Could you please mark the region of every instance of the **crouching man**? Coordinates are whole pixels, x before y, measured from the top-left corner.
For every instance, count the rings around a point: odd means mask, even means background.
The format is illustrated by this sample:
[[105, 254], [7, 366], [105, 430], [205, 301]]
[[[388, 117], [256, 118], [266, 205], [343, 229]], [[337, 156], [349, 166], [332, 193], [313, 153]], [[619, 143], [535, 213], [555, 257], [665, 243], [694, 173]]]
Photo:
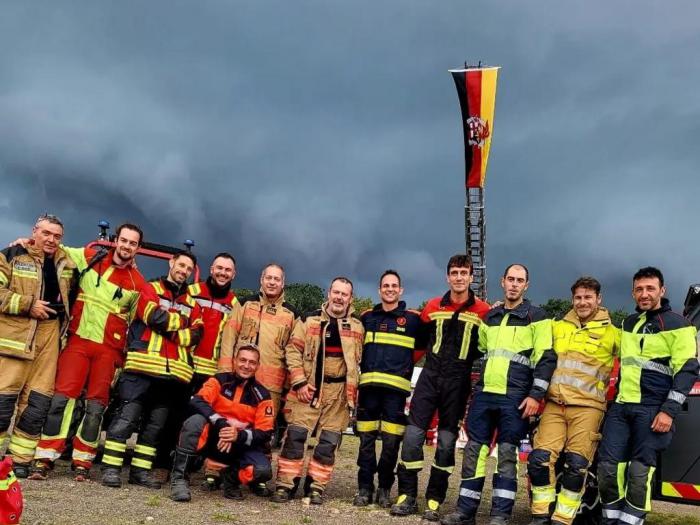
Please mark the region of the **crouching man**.
[[171, 478], [171, 500], [189, 502], [191, 498], [187, 472], [198, 457], [209, 458], [228, 466], [222, 473], [224, 496], [231, 499], [243, 499], [241, 485], [249, 485], [256, 494], [264, 495], [265, 482], [271, 479], [272, 474], [270, 460], [264, 451], [271, 438], [274, 425], [273, 404], [269, 392], [254, 379], [260, 360], [259, 350], [254, 345], [246, 345], [239, 349], [233, 361], [233, 372], [218, 373], [206, 381], [201, 389], [191, 398], [190, 405], [197, 413], [185, 421], [178, 439]]

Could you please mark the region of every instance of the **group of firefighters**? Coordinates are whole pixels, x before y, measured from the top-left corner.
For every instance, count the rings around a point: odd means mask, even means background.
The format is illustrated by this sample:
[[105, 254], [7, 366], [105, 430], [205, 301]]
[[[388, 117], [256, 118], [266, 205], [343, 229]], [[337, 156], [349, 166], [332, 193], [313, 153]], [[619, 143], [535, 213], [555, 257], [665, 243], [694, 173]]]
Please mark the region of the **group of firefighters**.
[[[72, 438], [72, 465], [76, 481], [88, 480], [105, 429], [101, 484], [119, 488], [124, 464], [130, 456], [128, 483], [160, 489], [155, 470], [168, 468], [172, 500], [190, 501], [189, 473], [204, 467], [206, 487], [215, 491], [221, 484], [226, 498], [243, 499], [242, 486], [279, 504], [293, 499], [304, 476], [302, 491], [312, 504], [321, 504], [351, 412], [355, 412], [359, 444], [356, 507], [375, 503], [396, 516], [418, 513], [418, 476], [423, 467], [423, 445], [437, 413], [437, 445], [426, 490], [423, 519], [449, 525], [474, 524], [485, 482], [487, 457], [496, 454], [489, 525], [504, 525], [511, 516], [517, 491], [518, 446], [527, 435], [531, 418], [542, 411], [528, 460], [533, 525], [571, 524], [578, 510], [596, 449], [603, 524], [641, 525], [650, 509], [650, 487], [658, 453], [670, 445], [676, 417], [698, 376], [696, 329], [668, 307], [662, 273], [654, 267], [641, 268], [631, 279], [636, 311], [615, 328], [601, 301], [601, 286], [593, 277], [582, 277], [572, 285], [572, 310], [555, 322], [524, 297], [530, 283], [527, 266], [511, 263], [502, 276], [503, 298], [491, 307], [471, 292], [472, 264], [467, 255], [454, 255], [447, 264], [447, 293], [428, 301], [420, 313], [405, 307], [400, 274], [389, 269], [379, 277], [379, 304], [359, 315], [353, 313], [353, 283], [346, 277], [332, 279], [326, 302], [316, 311], [299, 314], [284, 298], [284, 267], [273, 262], [262, 269], [259, 295], [241, 300], [231, 290], [237, 262], [228, 252], [215, 256], [207, 280], [187, 285], [198, 260], [190, 251], [179, 252], [170, 259], [167, 275], [147, 283], [133, 262], [144, 235], [136, 224], [118, 226], [113, 248], [103, 250], [63, 246], [63, 224], [55, 215], [40, 215], [29, 238], [20, 238], [0, 252], [0, 447], [7, 438], [16, 476], [44, 481]], [[467, 436], [455, 511], [440, 513], [455, 464], [455, 448], [464, 413]], [[287, 425], [278, 457], [274, 491], [266, 486], [273, 477], [270, 442], [282, 406]], [[616, 397], [608, 411], [606, 395], [615, 357], [621, 365]], [[415, 362], [425, 356], [425, 363], [405, 416]], [[476, 361], [482, 368], [472, 397], [471, 371]], [[303, 477], [308, 439], [316, 441]], [[397, 476], [398, 497], [390, 496]], [[137, 433], [133, 448], [126, 442]], [[382, 440], [378, 459], [375, 441]]]

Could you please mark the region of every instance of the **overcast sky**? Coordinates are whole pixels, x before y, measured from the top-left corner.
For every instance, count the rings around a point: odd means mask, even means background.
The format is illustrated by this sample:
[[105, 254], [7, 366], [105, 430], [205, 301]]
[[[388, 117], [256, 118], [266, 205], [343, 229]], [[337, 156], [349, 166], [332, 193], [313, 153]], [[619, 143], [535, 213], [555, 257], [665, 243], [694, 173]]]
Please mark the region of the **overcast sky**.
[[78, 245], [94, 238], [98, 219], [139, 222], [151, 241], [175, 244], [192, 237], [204, 262], [219, 250], [231, 251], [239, 260], [237, 286], [255, 287], [261, 265], [273, 259], [287, 266], [288, 282], [313, 282], [323, 286], [337, 273], [353, 277], [359, 294], [376, 296], [376, 277], [389, 266], [403, 274], [409, 305], [445, 291], [445, 263], [451, 254], [464, 250], [463, 139], [458, 97], [447, 69], [478, 61], [501, 66], [486, 189], [489, 290], [491, 300], [500, 296], [499, 275], [510, 261], [523, 261], [531, 270], [530, 297], [536, 302], [567, 295], [571, 281], [585, 272], [601, 279], [608, 305], [631, 309], [631, 274], [642, 265], [657, 265], [666, 273], [672, 306], [680, 308], [689, 282], [700, 282], [698, 230], [700, 107], [700, 4], [696, 1], [417, 1], [413, 0], [353, 1], [167, 1], [3, 2], [0, 29], [0, 244], [28, 233], [37, 213], [50, 210], [65, 219], [67, 244]]

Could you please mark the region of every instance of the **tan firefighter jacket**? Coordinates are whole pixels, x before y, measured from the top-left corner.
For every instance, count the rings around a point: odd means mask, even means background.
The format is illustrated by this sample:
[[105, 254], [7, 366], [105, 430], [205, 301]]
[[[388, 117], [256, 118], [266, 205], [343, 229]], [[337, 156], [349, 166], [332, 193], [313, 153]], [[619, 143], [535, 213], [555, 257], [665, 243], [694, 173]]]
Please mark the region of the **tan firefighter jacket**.
[[553, 374], [546, 398], [559, 404], [581, 406], [588, 406], [605, 410], [606, 406], [606, 397], [615, 355], [619, 354], [620, 340], [620, 331], [612, 323], [607, 309], [600, 307], [594, 318], [582, 327], [574, 309], [570, 310], [562, 320], [554, 322], [552, 331], [554, 349], [557, 355], [557, 366]]
[[232, 359], [238, 349], [247, 344], [252, 344], [258, 347], [260, 354], [260, 364], [256, 373], [256, 380], [271, 392], [279, 393], [283, 391], [287, 377], [287, 366], [285, 358], [285, 349], [299, 317], [293, 307], [284, 300], [284, 293], [272, 303], [261, 290], [258, 295], [235, 305], [222, 334], [221, 355], [218, 368], [220, 372], [232, 372]]
[[[316, 396], [322, 399], [323, 379], [324, 375], [323, 370], [317, 371], [319, 361], [322, 367], [326, 359], [318, 359], [319, 352], [325, 356], [326, 329], [330, 319], [326, 311], [327, 304], [324, 303], [321, 309], [314, 312], [298, 323], [286, 348], [286, 358], [292, 388], [295, 389], [307, 383], [317, 388]], [[360, 321], [351, 316], [353, 310], [351, 306], [346, 317], [338, 319], [338, 325], [345, 364], [347, 368], [346, 385], [347, 402], [350, 407], [354, 409], [359, 375], [359, 366], [364, 338], [364, 329]], [[321, 378], [320, 384], [316, 384], [319, 377]]]
[[[44, 287], [42, 268], [44, 260], [44, 253], [32, 247], [13, 246], [0, 251], [0, 354], [30, 360], [34, 360], [34, 339], [38, 320], [29, 316], [30, 309], [36, 300], [41, 299]], [[69, 306], [68, 300], [76, 266], [60, 247], [54, 256], [60, 293], [66, 313], [62, 317], [61, 335], [67, 330]]]

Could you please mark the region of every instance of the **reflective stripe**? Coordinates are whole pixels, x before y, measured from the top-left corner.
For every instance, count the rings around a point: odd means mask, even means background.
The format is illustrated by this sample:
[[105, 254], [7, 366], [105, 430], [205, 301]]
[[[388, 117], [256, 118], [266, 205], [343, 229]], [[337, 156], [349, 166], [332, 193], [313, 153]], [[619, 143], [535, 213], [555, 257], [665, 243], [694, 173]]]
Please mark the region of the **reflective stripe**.
[[604, 508], [603, 507], [602, 512], [603, 517], [610, 519], [619, 519], [620, 517], [621, 511], [618, 509], [610, 509]]
[[[442, 341], [444, 318], [440, 319], [437, 319], [436, 324], [436, 339], [432, 349], [432, 353], [439, 353]], [[431, 318], [433, 314], [430, 314]]]
[[435, 463], [433, 463], [432, 466], [433, 467], [439, 470], [441, 470], [447, 472], [451, 474], [453, 472], [454, 468], [454, 466], [440, 466]]
[[50, 460], [49, 461], [53, 462], [57, 460], [61, 457], [62, 453], [57, 451], [53, 449], [45, 448], [41, 448], [37, 447], [35, 451], [34, 459]]
[[465, 488], [461, 488], [458, 495], [472, 499], [479, 500], [481, 499], [481, 492], [476, 491]]
[[[83, 293], [79, 293], [76, 300], [80, 301], [101, 307], [101, 308], [122, 318], [126, 320], [128, 316], [124, 315], [128, 312], [128, 309], [121, 310], [118, 304], [108, 302], [104, 301], [97, 297]], [[106, 274], [101, 277], [105, 278]]]
[[472, 331], [474, 324], [468, 322], [464, 322], [464, 327], [461, 346], [460, 348], [459, 359], [464, 360], [467, 358], [468, 353], [471, 341]]
[[357, 420], [357, 428], [358, 432], [367, 432], [378, 431], [380, 426], [379, 420], [367, 421], [363, 421]]
[[[107, 455], [105, 454], [102, 458], [102, 463], [118, 467], [122, 467], [124, 460], [124, 458]], [[132, 465], [134, 462], [134, 460], [132, 460]]]
[[546, 391], [547, 390], [549, 386], [549, 382], [545, 380], [537, 378], [535, 378], [533, 382], [533, 386], [541, 388]]
[[121, 443], [109, 440], [107, 440], [106, 442], [105, 440], [104, 448], [109, 450], [113, 450], [119, 452], [125, 452], [127, 448], [127, 447], [126, 443]]
[[673, 376], [673, 369], [667, 366], [660, 363], [636, 357], [624, 357], [621, 362], [622, 366], [635, 366], [640, 368], [657, 372], [666, 375]]
[[504, 489], [494, 489], [493, 492], [493, 497], [498, 497], [506, 499], [515, 500], [516, 496], [516, 492]]
[[377, 383], [395, 387], [404, 391], [409, 392], [411, 391], [411, 384], [409, 380], [399, 376], [382, 372], [366, 372], [361, 374], [359, 384], [360, 386], [372, 383]]
[[606, 381], [609, 376], [598, 368], [573, 359], [564, 359], [557, 362], [557, 368], [566, 368], [578, 370], [586, 374], [595, 378], [600, 381]]
[[401, 464], [408, 470], [418, 470], [422, 469], [423, 465], [423, 460], [419, 460], [421, 461], [415, 461], [409, 462], [401, 461]]
[[556, 501], [556, 489], [554, 485], [548, 485], [544, 486], [532, 486], [531, 490], [532, 492], [532, 499], [533, 503], [550, 503]]
[[385, 421], [381, 420], [381, 431], [390, 434], [400, 436], [404, 435], [406, 429], [405, 425]]
[[644, 517], [640, 517], [624, 512], [620, 512], [618, 519], [621, 521], [630, 525], [642, 525], [644, 522]]
[[38, 280], [38, 273], [33, 271], [28, 271], [20, 270], [16, 267], [15, 267], [12, 272], [14, 277], [21, 277], [19, 278]]
[[686, 396], [677, 391], [671, 390], [668, 395], [668, 399], [671, 400], [675, 401], [680, 404], [684, 403], [686, 399]]
[[152, 467], [152, 461], [139, 458], [132, 458], [131, 465], [133, 467], [137, 467], [142, 468], [146, 470], [150, 470]]
[[2, 338], [0, 338], [0, 347], [4, 347], [13, 349], [17, 350], [21, 350], [20, 351], [25, 349], [25, 344], [20, 342], [8, 339]]
[[604, 398], [606, 392], [606, 388], [598, 383], [592, 385], [583, 379], [561, 374], [555, 374], [551, 382], [552, 385], [557, 384], [562, 384], [572, 386], [588, 393]]
[[156, 448], [154, 447], [149, 446], [140, 444], [136, 444], [134, 448], [134, 452], [142, 454], [151, 456], [155, 456], [156, 454]]
[[6, 479], [0, 479], [0, 490], [5, 491], [9, 490], [10, 485], [17, 482], [16, 476], [12, 470], [10, 470], [7, 475]]
[[399, 334], [380, 332], [367, 332], [365, 335], [364, 344], [371, 343], [393, 345], [413, 349], [415, 344], [415, 338]]
[[13, 433], [10, 439], [8, 450], [12, 453], [19, 456], [21, 455], [26, 456], [33, 457], [38, 439], [30, 439], [24, 438], [15, 433]]
[[530, 367], [533, 367], [529, 358], [523, 355], [508, 350], [500, 349], [496, 349], [494, 350], [489, 350], [486, 354], [486, 359], [496, 357], [505, 358], [511, 361]]
[[576, 514], [581, 502], [583, 491], [579, 492], [575, 492], [564, 488], [562, 488], [558, 496], [556, 505], [555, 512], [567, 518], [573, 518]]
[[246, 435], [245, 445], [248, 446], [250, 446], [252, 442], [253, 438], [253, 434], [251, 430], [249, 429], [245, 429], [244, 431]]
[[225, 315], [229, 315], [232, 311], [232, 307], [230, 305], [226, 305], [209, 300], [198, 297], [194, 298], [194, 300], [200, 307], [215, 310]]
[[96, 453], [86, 452], [80, 451], [74, 448], [72, 454], [72, 458], [75, 459], [84, 461], [88, 462], [92, 462], [96, 457]]
[[10, 299], [8, 307], [8, 313], [15, 315], [19, 313], [21, 296], [17, 294], [13, 293]]
[[167, 310], [173, 307], [174, 303], [166, 298], [160, 297], [159, 298], [159, 305]]

